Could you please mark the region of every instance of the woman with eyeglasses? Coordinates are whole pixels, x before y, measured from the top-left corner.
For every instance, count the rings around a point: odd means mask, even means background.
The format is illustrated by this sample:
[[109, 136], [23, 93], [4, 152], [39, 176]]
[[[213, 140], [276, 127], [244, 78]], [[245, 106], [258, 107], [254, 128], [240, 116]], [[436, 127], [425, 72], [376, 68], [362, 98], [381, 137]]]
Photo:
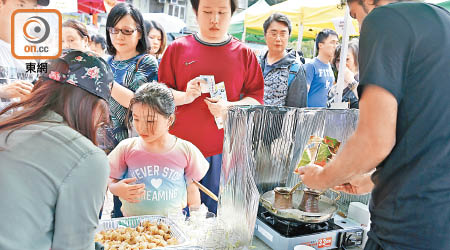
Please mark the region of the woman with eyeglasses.
[[[139, 10], [129, 3], [120, 3], [112, 8], [107, 18], [106, 27], [107, 50], [111, 57], [108, 62], [113, 72], [115, 81], [113, 86], [109, 103], [110, 107], [110, 115], [112, 123], [109, 135], [112, 144], [110, 151], [121, 141], [129, 137], [128, 131], [125, 120], [129, 105], [135, 91], [144, 83], [151, 82], [157, 79], [158, 64], [154, 56], [146, 54], [149, 47], [148, 39], [145, 34], [144, 21], [142, 15]], [[119, 200], [115, 197], [113, 217], [121, 217], [120, 207], [121, 205]]]

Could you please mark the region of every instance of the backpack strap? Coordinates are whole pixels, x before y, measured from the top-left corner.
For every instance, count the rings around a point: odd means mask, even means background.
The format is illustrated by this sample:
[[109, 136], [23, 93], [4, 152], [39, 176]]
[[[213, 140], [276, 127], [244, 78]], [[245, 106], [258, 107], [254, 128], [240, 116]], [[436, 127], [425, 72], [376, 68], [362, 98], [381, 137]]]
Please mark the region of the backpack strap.
[[300, 64], [299, 63], [295, 61], [294, 63], [289, 66], [289, 72], [288, 83], [288, 87], [290, 86], [293, 80], [297, 74], [300, 68]]
[[144, 55], [140, 57], [136, 63], [135, 72], [135, 74], [138, 70], [140, 62], [146, 57], [148, 56], [148, 54], [144, 54]]
[[110, 66], [113, 59], [114, 56], [110, 56], [109, 58], [108, 56], [107, 62]]

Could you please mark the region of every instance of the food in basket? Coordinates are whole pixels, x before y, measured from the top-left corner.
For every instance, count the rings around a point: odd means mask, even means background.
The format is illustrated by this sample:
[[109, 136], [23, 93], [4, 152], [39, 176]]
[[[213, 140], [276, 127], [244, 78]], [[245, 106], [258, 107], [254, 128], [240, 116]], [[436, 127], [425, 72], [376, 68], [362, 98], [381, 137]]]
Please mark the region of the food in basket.
[[178, 240], [171, 235], [170, 227], [163, 223], [155, 223], [148, 221], [142, 221], [136, 228], [124, 227], [120, 227], [118, 228], [100, 232], [95, 235], [95, 241], [103, 244], [105, 250], [131, 250], [150, 249], [158, 247], [164, 247], [170, 245], [178, 245]]

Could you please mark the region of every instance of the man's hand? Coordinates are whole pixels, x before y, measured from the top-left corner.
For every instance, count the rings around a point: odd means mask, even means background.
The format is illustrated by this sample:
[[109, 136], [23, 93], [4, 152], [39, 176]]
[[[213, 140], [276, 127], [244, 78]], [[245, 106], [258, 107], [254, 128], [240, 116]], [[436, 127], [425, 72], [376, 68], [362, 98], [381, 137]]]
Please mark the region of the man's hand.
[[129, 184], [136, 181], [136, 178], [128, 178], [126, 179], [120, 180], [119, 182], [115, 183], [111, 183], [109, 186], [111, 193], [121, 198], [126, 200], [127, 202], [134, 203], [140, 202], [140, 197], [144, 196], [145, 190], [145, 184]]
[[200, 96], [201, 96], [201, 89], [200, 84], [202, 83], [206, 83], [205, 81], [199, 78], [194, 78], [187, 83], [187, 85], [184, 98], [184, 104], [188, 104], [193, 102], [194, 100]]
[[16, 98], [22, 98], [28, 96], [31, 92], [33, 88], [32, 84], [28, 82], [20, 80], [17, 80], [13, 82], [5, 85], [0, 85], [0, 97], [3, 98], [9, 98], [7, 99]]
[[334, 187], [334, 189], [338, 191], [342, 191], [351, 194], [365, 194], [371, 192], [374, 186], [374, 184], [371, 180], [371, 173], [360, 175], [354, 178], [348, 183], [347, 183]]
[[296, 173], [300, 175], [302, 182], [308, 187], [312, 189], [316, 189], [321, 190], [329, 188], [329, 187], [324, 179], [322, 175], [324, 169], [320, 166], [313, 164], [309, 164], [311, 165], [304, 166], [297, 169]]
[[229, 106], [231, 106], [231, 103], [225, 100], [218, 98], [205, 98], [205, 100], [204, 100], [207, 105], [209, 109], [209, 110], [214, 117], [221, 117], [224, 122], [226, 117], [227, 111]]

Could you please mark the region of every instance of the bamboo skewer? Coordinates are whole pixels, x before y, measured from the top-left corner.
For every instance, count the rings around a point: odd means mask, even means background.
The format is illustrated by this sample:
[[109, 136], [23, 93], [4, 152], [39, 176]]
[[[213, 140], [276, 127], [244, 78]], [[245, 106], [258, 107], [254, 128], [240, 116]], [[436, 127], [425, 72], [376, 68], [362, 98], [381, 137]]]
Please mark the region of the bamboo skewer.
[[194, 184], [196, 184], [197, 187], [207, 195], [213, 199], [213, 200], [218, 201], [218, 197], [212, 192], [207, 188], [201, 184], [197, 181], [193, 179], [194, 180], [192, 180]]

